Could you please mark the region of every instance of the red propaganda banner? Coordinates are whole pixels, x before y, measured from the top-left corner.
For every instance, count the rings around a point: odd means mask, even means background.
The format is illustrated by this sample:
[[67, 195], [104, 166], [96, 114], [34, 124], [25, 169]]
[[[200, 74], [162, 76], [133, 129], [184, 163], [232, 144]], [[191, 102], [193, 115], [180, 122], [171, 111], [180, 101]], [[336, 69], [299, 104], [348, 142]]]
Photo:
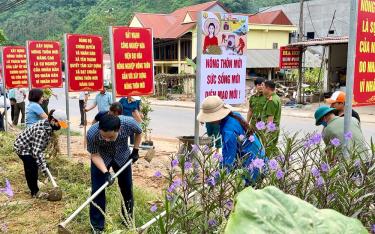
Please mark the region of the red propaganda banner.
[[60, 43], [55, 41], [27, 41], [28, 70], [29, 78], [30, 79], [32, 88], [58, 88], [62, 87], [62, 77], [61, 60]]
[[153, 64], [153, 47], [152, 30], [145, 28], [113, 27], [112, 26], [111, 50], [112, 60], [115, 81], [116, 83], [116, 96], [137, 96], [153, 94], [154, 83]]
[[300, 62], [300, 57], [301, 49], [298, 47], [280, 47], [280, 61], [279, 63], [280, 69], [295, 69], [299, 68]]
[[67, 67], [68, 76], [69, 82], [69, 92], [90, 91], [98, 91], [103, 90], [103, 54], [102, 37], [98, 36], [90, 35], [66, 34], [66, 41], [65, 45], [67, 50], [65, 59]]
[[373, 6], [375, 6], [375, 0], [360, 0], [358, 7], [357, 29], [356, 42], [356, 57], [355, 62], [353, 94], [354, 94], [353, 106], [375, 105], [375, 10]]
[[5, 85], [6, 89], [19, 88], [28, 88], [27, 70], [26, 53], [26, 48], [22, 46], [6, 46], [2, 48], [3, 73], [4, 75]]

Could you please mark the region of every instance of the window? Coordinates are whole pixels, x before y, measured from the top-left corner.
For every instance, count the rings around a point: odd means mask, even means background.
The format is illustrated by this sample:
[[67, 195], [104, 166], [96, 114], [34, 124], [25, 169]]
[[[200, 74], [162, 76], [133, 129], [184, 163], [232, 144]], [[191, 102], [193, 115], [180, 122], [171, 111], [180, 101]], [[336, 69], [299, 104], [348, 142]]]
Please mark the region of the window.
[[278, 49], [278, 43], [273, 43], [273, 49]]
[[306, 37], [307, 35], [307, 39], [314, 39], [315, 37], [315, 32], [307, 32], [307, 33]]
[[328, 34], [331, 34], [329, 35], [335, 34], [335, 31], [333, 30], [329, 30]]

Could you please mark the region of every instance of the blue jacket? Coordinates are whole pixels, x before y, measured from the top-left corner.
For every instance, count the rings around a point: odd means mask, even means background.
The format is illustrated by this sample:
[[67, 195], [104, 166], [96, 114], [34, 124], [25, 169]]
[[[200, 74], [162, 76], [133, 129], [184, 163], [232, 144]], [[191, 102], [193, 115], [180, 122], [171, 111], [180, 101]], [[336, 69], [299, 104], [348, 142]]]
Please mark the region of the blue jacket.
[[[230, 168], [234, 166], [237, 155], [241, 158], [248, 158], [243, 162], [243, 166], [246, 167], [256, 158], [265, 158], [265, 151], [260, 141], [256, 135], [254, 135], [254, 141], [252, 142], [246, 137], [246, 133], [239, 122], [234, 118], [229, 115], [221, 121], [220, 126], [220, 132], [222, 136], [222, 142], [223, 146], [222, 150], [223, 160], [223, 165]], [[242, 143], [238, 139], [241, 135], [245, 137]], [[235, 115], [242, 117], [238, 112], [234, 112]]]

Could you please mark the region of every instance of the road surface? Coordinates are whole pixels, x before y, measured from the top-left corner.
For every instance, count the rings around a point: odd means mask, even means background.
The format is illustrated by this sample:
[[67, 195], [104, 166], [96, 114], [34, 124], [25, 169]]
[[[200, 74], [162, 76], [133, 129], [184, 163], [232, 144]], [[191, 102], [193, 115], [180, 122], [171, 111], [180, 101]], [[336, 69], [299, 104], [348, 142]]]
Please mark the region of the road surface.
[[[194, 135], [194, 110], [187, 108], [159, 106], [151, 106], [155, 110], [150, 114], [151, 120], [152, 135], [167, 137], [172, 137], [190, 135]], [[282, 116], [281, 126], [284, 131], [294, 133], [294, 132], [307, 133], [317, 131], [321, 131], [321, 127], [316, 127], [312, 118], [303, 118], [287, 116]], [[78, 99], [71, 98], [69, 101], [70, 109], [70, 114], [73, 126], [72, 129], [78, 129], [80, 115], [79, 110]], [[56, 107], [65, 110], [65, 95], [63, 89], [55, 89], [55, 93], [59, 96], [57, 100], [52, 96], [50, 100], [50, 109]], [[375, 123], [362, 123], [362, 128], [366, 139], [370, 139], [371, 136], [375, 137]], [[92, 120], [97, 112], [96, 108], [87, 114], [88, 120]], [[201, 127], [201, 135], [205, 132], [204, 127]], [[92, 104], [92, 100], [89, 100], [89, 106]]]

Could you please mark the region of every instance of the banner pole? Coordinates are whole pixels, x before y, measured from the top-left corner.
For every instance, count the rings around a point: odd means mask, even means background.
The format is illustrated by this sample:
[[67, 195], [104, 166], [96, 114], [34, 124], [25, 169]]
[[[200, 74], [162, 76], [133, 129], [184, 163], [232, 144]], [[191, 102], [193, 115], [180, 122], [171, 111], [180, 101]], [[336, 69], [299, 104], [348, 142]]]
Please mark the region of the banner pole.
[[26, 41], [26, 56], [27, 60], [26, 58], [27, 64], [27, 72], [28, 84], [29, 92], [32, 88], [31, 79], [30, 61], [29, 54], [29, 41]]
[[111, 67], [111, 73], [112, 91], [112, 101], [115, 102], [116, 102], [116, 90], [115, 73], [114, 54], [113, 37], [113, 27], [111, 26], [109, 26], [109, 41], [110, 49]]
[[68, 122], [67, 135], [67, 153], [68, 157], [71, 157], [71, 151], [70, 147], [71, 139], [70, 127], [71, 123], [70, 123], [69, 104], [69, 89], [68, 85], [69, 85], [68, 79], [69, 81], [68, 62], [68, 58], [67, 39], [67, 35], [65, 32], [64, 37], [64, 53], [65, 65], [64, 63], [65, 69], [65, 93], [66, 109], [66, 113]]
[[[357, 28], [358, 0], [351, 0], [350, 15], [349, 37], [348, 52], [347, 69], [346, 92], [345, 108], [344, 125], [344, 134], [350, 132], [350, 128], [352, 116], [352, 105], [353, 93], [354, 75], [356, 55], [356, 36]], [[349, 140], [344, 137], [344, 146], [343, 148], [345, 156], [348, 156], [348, 152]]]
[[3, 86], [4, 94], [3, 92], [4, 98], [4, 107], [5, 123], [4, 130], [7, 131], [8, 131], [8, 116], [7, 111], [6, 94], [5, 74], [4, 69], [4, 52], [3, 54], [4, 47], [2, 47], [1, 52], [1, 62], [3, 66], [2, 71]]
[[200, 101], [201, 97], [200, 97], [201, 67], [201, 63], [202, 43], [202, 26], [203, 12], [199, 12], [199, 15], [197, 25], [197, 56], [196, 69], [195, 90], [195, 122], [194, 137], [194, 141], [196, 145], [199, 145], [199, 130], [200, 124], [197, 118], [200, 108]]

